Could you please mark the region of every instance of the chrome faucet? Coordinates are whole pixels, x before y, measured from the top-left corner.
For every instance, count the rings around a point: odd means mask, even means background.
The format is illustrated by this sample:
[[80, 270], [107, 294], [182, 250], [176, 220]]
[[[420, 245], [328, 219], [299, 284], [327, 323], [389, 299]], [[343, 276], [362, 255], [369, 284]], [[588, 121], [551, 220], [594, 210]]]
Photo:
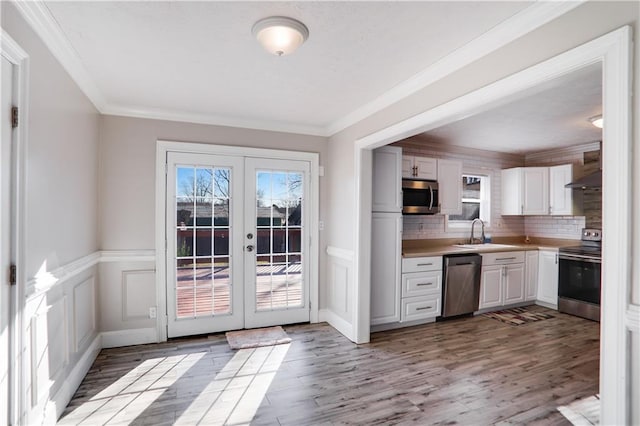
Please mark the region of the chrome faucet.
[[484, 223], [481, 219], [477, 218], [472, 221], [471, 230], [471, 234], [469, 240], [469, 244], [475, 244], [476, 238], [474, 238], [474, 227], [477, 220], [481, 223], [482, 229], [480, 244], [484, 243], [485, 237], [485, 225]]

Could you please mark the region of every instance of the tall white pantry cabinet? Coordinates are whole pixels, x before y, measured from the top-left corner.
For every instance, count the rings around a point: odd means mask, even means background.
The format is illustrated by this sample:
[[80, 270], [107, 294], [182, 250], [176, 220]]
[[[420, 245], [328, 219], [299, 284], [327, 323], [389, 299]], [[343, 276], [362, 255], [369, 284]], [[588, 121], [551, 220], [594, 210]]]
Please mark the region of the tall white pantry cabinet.
[[380, 147], [373, 151], [373, 184], [371, 262], [371, 326], [400, 321], [401, 295], [401, 263], [402, 241], [402, 191], [401, 187], [402, 177], [402, 149], [398, 147]]

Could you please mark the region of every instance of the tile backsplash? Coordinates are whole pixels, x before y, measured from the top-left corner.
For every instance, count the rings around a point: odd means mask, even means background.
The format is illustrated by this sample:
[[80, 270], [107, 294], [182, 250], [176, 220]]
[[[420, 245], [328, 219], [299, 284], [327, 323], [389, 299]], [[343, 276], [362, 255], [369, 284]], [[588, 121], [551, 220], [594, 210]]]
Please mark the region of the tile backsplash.
[[554, 238], [565, 239], [574, 239], [579, 240], [581, 237], [581, 231], [585, 226], [585, 216], [533, 216], [525, 218], [525, 235], [532, 237]]

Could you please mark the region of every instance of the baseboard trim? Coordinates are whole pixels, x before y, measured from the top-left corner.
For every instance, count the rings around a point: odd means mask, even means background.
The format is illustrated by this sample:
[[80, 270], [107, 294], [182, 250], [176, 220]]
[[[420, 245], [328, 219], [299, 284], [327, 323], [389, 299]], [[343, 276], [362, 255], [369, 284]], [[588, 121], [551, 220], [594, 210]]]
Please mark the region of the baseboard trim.
[[149, 328], [130, 329], [102, 332], [102, 348], [110, 348], [128, 346], [143, 344], [154, 343], [158, 343], [157, 330], [154, 326]]
[[326, 322], [342, 334], [348, 339], [355, 342], [355, 336], [354, 332], [353, 325], [339, 316], [333, 312], [327, 309], [321, 309], [319, 312], [319, 322]]
[[558, 310], [558, 308], [557, 304], [553, 304], [546, 302], [541, 301], [539, 300], [535, 300], [535, 304], [540, 306], [555, 310]]
[[49, 403], [54, 402], [56, 418], [59, 418], [76, 391], [97, 357], [102, 347], [101, 333], [97, 333], [91, 343], [80, 358], [64, 381], [61, 387]]

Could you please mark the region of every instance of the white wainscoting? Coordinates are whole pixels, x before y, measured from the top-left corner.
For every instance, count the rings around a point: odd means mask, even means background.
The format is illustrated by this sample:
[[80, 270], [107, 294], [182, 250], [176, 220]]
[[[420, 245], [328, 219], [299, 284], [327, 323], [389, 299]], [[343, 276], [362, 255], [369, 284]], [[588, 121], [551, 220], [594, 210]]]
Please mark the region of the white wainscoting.
[[334, 247], [328, 246], [326, 251], [328, 256], [327, 261], [327, 307], [319, 312], [320, 321], [326, 321], [351, 341], [355, 341], [355, 332], [353, 323], [354, 303], [353, 262], [354, 256], [352, 251]]
[[51, 424], [55, 422], [64, 409], [95, 359], [101, 347], [100, 338], [96, 325], [96, 273], [95, 264], [100, 255], [94, 253], [70, 264], [47, 273], [41, 272], [38, 277], [30, 280], [32, 290], [26, 299], [23, 311], [23, 382], [24, 419], [26, 424]]
[[[135, 301], [150, 298], [155, 305], [155, 250], [133, 250], [128, 251], [97, 251], [51, 271], [41, 270], [27, 281], [23, 321], [24, 327], [22, 336], [24, 359], [23, 374], [24, 410], [23, 419], [25, 424], [55, 424], [102, 348], [157, 342], [156, 319], [148, 319], [148, 306], [139, 306]], [[117, 290], [120, 303], [112, 305], [98, 299], [99, 268], [103, 264], [113, 265], [117, 270], [117, 280], [108, 284]], [[97, 328], [99, 307], [108, 311], [116, 311], [118, 319], [131, 322], [135, 326], [124, 329], [100, 333]], [[140, 321], [151, 323], [149, 327], [139, 327]]]

